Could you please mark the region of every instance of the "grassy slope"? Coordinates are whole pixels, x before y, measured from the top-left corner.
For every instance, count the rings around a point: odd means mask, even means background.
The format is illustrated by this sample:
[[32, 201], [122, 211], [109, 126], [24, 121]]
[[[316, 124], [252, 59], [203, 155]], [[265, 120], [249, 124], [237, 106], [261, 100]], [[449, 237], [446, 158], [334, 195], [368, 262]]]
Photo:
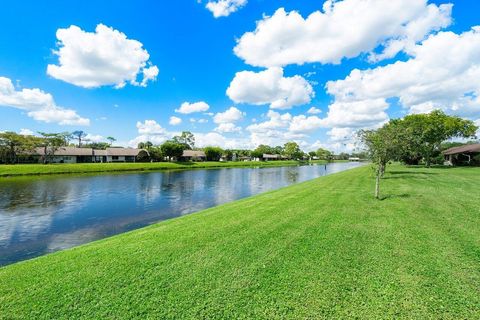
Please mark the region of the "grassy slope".
[[[148, 163], [97, 163], [75, 164], [49, 164], [51, 165], [37, 164], [5, 165], [0, 165], [0, 177], [14, 176], [31, 175], [60, 174], [82, 173], [105, 172], [136, 171], [159, 170], [184, 169], [207, 168], [236, 167], [269, 166], [276, 166], [297, 165], [301, 162], [295, 161], [276, 161], [262, 162], [251, 161], [247, 162], [186, 162], [172, 163], [168, 162]], [[322, 161], [316, 161], [317, 164]]]
[[383, 182], [386, 200], [373, 201], [371, 171], [368, 166], [318, 179], [228, 204], [72, 249], [0, 269], [0, 317], [51, 318], [65, 317], [102, 318], [200, 318], [339, 318], [343, 317], [378, 318], [478, 318], [480, 310], [480, 170], [476, 168], [430, 169], [393, 167]]

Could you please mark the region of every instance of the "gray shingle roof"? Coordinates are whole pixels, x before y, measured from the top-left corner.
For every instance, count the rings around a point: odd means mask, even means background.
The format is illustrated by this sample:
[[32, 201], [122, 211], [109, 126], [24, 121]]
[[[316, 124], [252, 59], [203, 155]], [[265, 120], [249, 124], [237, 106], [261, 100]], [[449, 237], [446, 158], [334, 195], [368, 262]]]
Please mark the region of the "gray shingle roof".
[[188, 150], [184, 150], [182, 156], [185, 157], [206, 157], [206, 155], [204, 151]]
[[468, 144], [470, 145], [458, 146], [460, 147], [455, 147], [448, 149], [443, 152], [445, 155], [449, 155], [465, 153], [475, 153], [480, 152], [480, 144]]

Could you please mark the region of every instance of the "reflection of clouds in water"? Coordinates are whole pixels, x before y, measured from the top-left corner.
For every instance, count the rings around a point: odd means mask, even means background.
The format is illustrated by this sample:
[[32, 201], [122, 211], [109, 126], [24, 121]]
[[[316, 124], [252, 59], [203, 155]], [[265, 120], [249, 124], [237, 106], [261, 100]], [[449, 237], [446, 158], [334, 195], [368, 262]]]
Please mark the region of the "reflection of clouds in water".
[[147, 208], [154, 204], [162, 194], [162, 188], [163, 180], [162, 175], [154, 174], [145, 174], [141, 175], [138, 175], [136, 183], [139, 187], [139, 189], [136, 193], [136, 198], [137, 206], [143, 207]]
[[90, 196], [88, 183], [72, 183], [71, 179], [65, 180], [60, 179], [56, 180], [47, 179], [42, 181], [11, 183], [7, 188], [3, 183], [0, 198], [1, 209], [0, 214], [0, 246], [7, 246], [14, 238], [20, 242], [36, 239], [41, 234], [48, 233], [53, 220], [60, 218], [64, 218], [75, 213], [80, 207], [84, 206]]
[[66, 249], [85, 243], [92, 241], [98, 238], [98, 234], [94, 228], [85, 228], [87, 229], [82, 229], [67, 233], [53, 235], [49, 241], [47, 251], [50, 252]]
[[[36, 181], [19, 182], [15, 180], [0, 182], [0, 247], [2, 258], [10, 262], [70, 247], [143, 226], [150, 223], [198, 211], [213, 206], [321, 176], [325, 174], [324, 165], [319, 166], [252, 168], [238, 168], [168, 172], [156, 172], [136, 174], [108, 175], [89, 177], [65, 177], [52, 179], [46, 178]], [[350, 168], [353, 164], [328, 164], [327, 174]]]

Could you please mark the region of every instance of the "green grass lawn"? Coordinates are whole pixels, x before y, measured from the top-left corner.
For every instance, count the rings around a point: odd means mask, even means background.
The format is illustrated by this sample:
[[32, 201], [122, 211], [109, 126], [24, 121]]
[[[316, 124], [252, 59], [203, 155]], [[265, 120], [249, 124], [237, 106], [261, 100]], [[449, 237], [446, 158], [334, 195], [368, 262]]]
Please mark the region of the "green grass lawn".
[[[95, 163], [73, 164], [27, 164], [5, 165], [0, 165], [0, 177], [31, 175], [62, 174], [92, 173], [105, 172], [139, 171], [160, 170], [191, 169], [200, 168], [244, 167], [282, 166], [295, 165], [302, 163], [298, 161], [270, 161], [266, 162], [248, 161], [247, 162], [239, 161], [237, 162], [179, 162], [175, 163], [169, 162], [145, 163]], [[315, 163], [327, 163], [324, 161], [315, 161]]]
[[479, 319], [480, 312], [480, 168], [418, 168], [390, 167], [382, 183], [384, 200], [373, 200], [373, 171], [366, 166], [252, 197], [61, 252], [0, 268], [0, 318], [44, 319], [69, 318], [100, 319], [136, 318], [166, 319], [189, 318], [194, 319], [337, 318]]

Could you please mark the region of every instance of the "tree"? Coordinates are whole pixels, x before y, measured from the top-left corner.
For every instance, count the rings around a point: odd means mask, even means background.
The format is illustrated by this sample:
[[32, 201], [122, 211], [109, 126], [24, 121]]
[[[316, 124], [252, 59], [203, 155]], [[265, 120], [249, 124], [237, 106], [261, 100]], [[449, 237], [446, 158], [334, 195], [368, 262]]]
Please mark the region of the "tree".
[[262, 145], [264, 144], [260, 145], [257, 148], [251, 152], [251, 156], [257, 158], [262, 158], [263, 156], [263, 154], [276, 154], [275, 151], [275, 149], [267, 145]]
[[183, 155], [183, 151], [186, 149], [184, 144], [174, 141], [170, 140], [165, 142], [160, 146], [161, 153], [165, 156], [170, 160], [174, 158], [178, 159], [179, 158]]
[[303, 156], [303, 152], [300, 148], [298, 144], [295, 142], [286, 142], [284, 146], [284, 155], [288, 157], [290, 159], [298, 159], [302, 157]]
[[224, 151], [219, 147], [205, 147], [204, 150], [206, 157], [208, 161], [219, 161]]
[[388, 124], [377, 130], [360, 130], [359, 135], [360, 139], [367, 149], [367, 153], [374, 166], [375, 172], [375, 198], [379, 199], [380, 195], [380, 179], [385, 173], [387, 163], [396, 157], [399, 151], [399, 142], [402, 138], [398, 131], [396, 126]]
[[80, 149], [82, 141], [87, 135], [84, 131], [78, 130], [73, 132], [72, 131], [72, 136], [78, 140], [78, 146]]
[[28, 136], [20, 135], [14, 132], [4, 132], [0, 134], [0, 152], [3, 162], [8, 163], [17, 163], [19, 155], [29, 151], [33, 151], [39, 142], [39, 138], [34, 136]]
[[180, 136], [177, 136], [173, 137], [173, 141], [177, 143], [182, 144], [185, 146], [185, 149], [193, 149], [195, 145], [195, 138], [193, 134], [191, 132], [187, 131], [183, 131]]
[[116, 140], [114, 137], [110, 136], [109, 136], [106, 138], [109, 142], [111, 147], [113, 144]]
[[142, 142], [138, 143], [137, 148], [140, 149], [144, 149], [148, 150], [153, 147], [153, 143], [149, 141], [145, 142]]
[[470, 138], [474, 137], [478, 127], [470, 120], [463, 119], [456, 116], [450, 116], [439, 110], [435, 110], [428, 114], [419, 114], [409, 115], [400, 120], [391, 120], [391, 125], [397, 126], [403, 132], [402, 151], [400, 158], [405, 162], [411, 164], [418, 164], [419, 160], [423, 158], [427, 167], [431, 165], [432, 158], [441, 151], [441, 143], [455, 137], [466, 138]]
[[314, 151], [310, 151], [308, 154], [311, 159], [317, 156], [316, 152]]
[[333, 158], [333, 153], [328, 150], [322, 148], [318, 148], [320, 149], [317, 149], [316, 154], [319, 159], [324, 160], [331, 161]]
[[47, 164], [52, 157], [53, 159], [53, 157], [55, 153], [60, 147], [64, 146], [65, 141], [64, 138], [61, 133], [49, 133], [39, 132], [39, 133], [42, 137], [42, 143], [41, 141], [42, 146], [44, 149], [44, 153], [43, 160], [44, 164]]

